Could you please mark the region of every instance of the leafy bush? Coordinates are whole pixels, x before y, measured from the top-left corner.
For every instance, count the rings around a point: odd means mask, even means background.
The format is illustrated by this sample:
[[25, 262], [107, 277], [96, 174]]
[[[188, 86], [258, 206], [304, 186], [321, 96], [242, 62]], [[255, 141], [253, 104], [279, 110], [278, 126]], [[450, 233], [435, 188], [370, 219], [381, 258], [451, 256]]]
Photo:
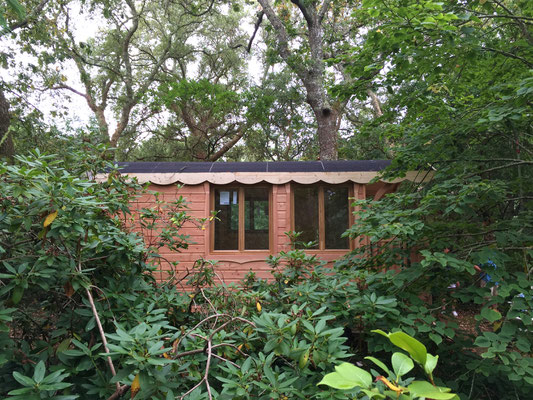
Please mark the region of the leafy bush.
[[[352, 364], [344, 363], [336, 367], [336, 372], [327, 374], [319, 383], [338, 389], [358, 389], [358, 397], [363, 396], [369, 398], [401, 398], [405, 399], [428, 398], [444, 400], [457, 398], [456, 394], [451, 393], [449, 388], [435, 386], [433, 374], [439, 358], [428, 353], [424, 345], [412, 337], [402, 332], [386, 333], [379, 330], [373, 331], [388, 338], [390, 342], [408, 353], [410, 357], [396, 351], [391, 358], [392, 371], [382, 362], [372, 357], [366, 357], [388, 375], [385, 377], [372, 370], [376, 384], [372, 384], [373, 378], [369, 372]], [[413, 381], [414, 378], [403, 377], [414, 368], [415, 362], [422, 368], [429, 381]]]
[[[468, 179], [451, 177], [445, 172], [438, 174], [430, 184], [422, 186], [413, 191], [407, 187], [402, 191], [379, 201], [360, 201], [357, 221], [349, 230], [349, 235], [354, 238], [363, 235], [369, 237], [369, 242], [341, 263], [369, 272], [364, 280], [370, 291], [397, 298], [398, 319], [388, 329], [398, 328], [420, 339], [438, 354], [454, 356], [442, 358], [440, 376], [456, 391], [466, 397], [484, 396], [487, 392], [499, 398], [524, 395], [533, 389], [533, 360], [530, 355], [530, 344], [533, 339], [533, 294], [530, 270], [528, 264], [531, 254], [531, 209], [526, 207], [518, 208], [508, 215], [490, 215], [508, 202], [513, 194], [511, 184], [500, 179], [484, 180], [474, 176]], [[368, 341], [370, 351], [390, 350], [387, 344], [370, 337]]]
[[[349, 348], [345, 344], [343, 319], [327, 312], [321, 301], [339, 285], [349, 287], [349, 276], [336, 283], [327, 283], [321, 262], [297, 250], [280, 256], [292, 266], [280, 270], [280, 261], [273, 262], [279, 273], [277, 280], [271, 283], [250, 280], [248, 290], [230, 290], [224, 287], [203, 287], [212, 283], [214, 263], [200, 259], [187, 278], [196, 291], [180, 293], [175, 280], [157, 285], [152, 274], [159, 264], [158, 249], [164, 246], [178, 251], [188, 245], [188, 238], [179, 234], [179, 228], [188, 220], [185, 201], [180, 198], [170, 205], [156, 199], [155, 206], [132, 214], [130, 207], [141, 187], [133, 182], [127, 182], [96, 154], [72, 152], [63, 160], [36, 152], [27, 157], [19, 157], [16, 166], [2, 166], [0, 196], [2, 211], [0, 220], [1, 250], [0, 320], [2, 324], [0, 376], [3, 396], [25, 396], [29, 398], [119, 398], [129, 392], [137, 399], [150, 398], [280, 398], [305, 395], [310, 398], [345, 398], [342, 394], [318, 388], [316, 384], [329, 366], [349, 357]], [[109, 171], [108, 179], [99, 185], [86, 179], [105, 169]], [[294, 271], [299, 267], [313, 276], [312, 285], [320, 285], [322, 292], [319, 296], [302, 274]], [[147, 244], [138, 231], [146, 233]], [[351, 295], [343, 292], [345, 302]], [[197, 220], [200, 227], [207, 220]]]

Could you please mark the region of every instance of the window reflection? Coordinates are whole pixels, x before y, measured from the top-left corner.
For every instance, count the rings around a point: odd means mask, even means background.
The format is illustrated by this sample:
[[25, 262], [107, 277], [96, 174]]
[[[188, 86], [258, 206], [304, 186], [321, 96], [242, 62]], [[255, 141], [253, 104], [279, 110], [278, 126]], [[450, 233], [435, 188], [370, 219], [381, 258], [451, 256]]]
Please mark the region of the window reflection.
[[215, 189], [215, 210], [218, 210], [217, 217], [218, 219], [215, 223], [215, 231], [214, 250], [238, 250], [238, 221], [239, 215], [238, 190], [234, 189]]
[[[269, 188], [247, 187], [245, 188], [215, 188], [215, 209], [218, 213], [214, 228], [214, 250], [269, 250], [269, 216]], [[244, 221], [240, 220], [240, 215], [244, 215]]]

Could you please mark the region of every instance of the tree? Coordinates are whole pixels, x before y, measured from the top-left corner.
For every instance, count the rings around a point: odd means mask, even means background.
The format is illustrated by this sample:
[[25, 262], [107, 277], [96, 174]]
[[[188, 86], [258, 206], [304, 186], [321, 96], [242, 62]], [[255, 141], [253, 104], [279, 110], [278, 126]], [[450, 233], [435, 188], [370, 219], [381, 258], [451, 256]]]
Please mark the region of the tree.
[[[176, 2], [136, 2], [126, 0], [109, 2], [94, 2], [81, 5], [81, 15], [76, 15], [68, 3], [59, 3], [49, 17], [55, 32], [45, 43], [48, 47], [46, 52], [31, 49], [39, 58], [41, 67], [37, 71], [41, 76], [41, 90], [51, 90], [83, 97], [96, 119], [103, 140], [116, 148], [122, 138], [133, 140], [150, 130], [153, 118], [162, 112], [152, 94], [165, 75], [167, 65], [173, 63], [185, 65], [194, 61], [195, 45], [189, 39], [198, 34], [203, 21], [214, 12], [214, 1], [209, 1], [192, 4]], [[97, 37], [82, 41], [77, 36], [76, 24], [80, 17], [101, 19], [105, 22]], [[66, 60], [72, 60], [79, 75], [76, 79], [69, 75]]]
[[[368, 33], [368, 51], [380, 50], [389, 54], [390, 68], [382, 71], [379, 81], [387, 95], [386, 110], [379, 123], [366, 125], [369, 134], [387, 134], [394, 146], [395, 158], [387, 178], [400, 175], [408, 170], [427, 168], [434, 177], [427, 184], [405, 185], [400, 192], [377, 202], [363, 202], [351, 234], [354, 238], [363, 235], [370, 238], [368, 247], [362, 246], [363, 258], [353, 257], [351, 266], [370, 271], [396, 267], [395, 273], [373, 274], [369, 288], [398, 298], [404, 320], [400, 326], [414, 326], [409, 318], [421, 318], [430, 326], [415, 330], [430, 332], [427, 339], [437, 345], [448, 377], [457, 376], [457, 390], [480, 398], [494, 389], [495, 397], [506, 398], [510, 393], [530, 393], [533, 378], [530, 366], [532, 275], [531, 264], [533, 236], [533, 184], [526, 177], [533, 172], [532, 110], [533, 77], [530, 72], [532, 49], [527, 38], [531, 33], [531, 6], [528, 2], [473, 1], [454, 3], [367, 1], [368, 18], [376, 28]], [[473, 334], [458, 326], [447, 332], [439, 320], [449, 316], [448, 328], [458, 321], [451, 312], [454, 305], [461, 316], [463, 307], [469, 307], [477, 313]], [[420, 293], [431, 293], [432, 309], [420, 297]], [[463, 348], [452, 360], [444, 358], [453, 348]], [[475, 265], [492, 278], [476, 273]], [[484, 288], [477, 284], [483, 279], [490, 281]], [[476, 348], [476, 356], [466, 349]], [[451, 290], [450, 285], [458, 282], [459, 286]]]
[[255, 122], [253, 128], [245, 138], [246, 142], [245, 152], [247, 159], [256, 160], [287, 161], [301, 159], [314, 160], [318, 155], [318, 146], [313, 118], [305, 100], [305, 91], [300, 86], [298, 80], [290, 70], [266, 73], [260, 85], [251, 88], [247, 100], [248, 104], [247, 117]]
[[[381, 54], [359, 53], [358, 50], [365, 39], [364, 32], [368, 29], [366, 20], [360, 12], [360, 5], [348, 2], [290, 0], [272, 3], [268, 0], [258, 0], [271, 25], [270, 29], [275, 37], [272, 41], [273, 46], [290, 70], [296, 74], [306, 90], [306, 101], [312, 109], [315, 118], [321, 159], [334, 159], [338, 158], [337, 145], [338, 131], [342, 124], [346, 106], [354, 95], [360, 98], [369, 97], [378, 117], [382, 113], [378, 99], [372, 88], [372, 81], [377, 72], [375, 66], [381, 62]], [[360, 63], [368, 67], [357, 76], [347, 73], [345, 63], [339, 61], [346, 55], [347, 51], [351, 54], [356, 53]], [[334, 89], [340, 84], [352, 87], [349, 93]]]
[[[334, 104], [327, 92], [326, 79], [326, 68], [324, 50], [324, 20], [329, 10], [331, 1], [327, 0], [320, 4], [316, 1], [306, 2], [298, 0], [292, 1], [305, 21], [306, 33], [294, 31], [302, 29], [300, 19], [293, 29], [288, 28], [295, 22], [290, 18], [293, 14], [285, 2], [281, 3], [277, 14], [269, 0], [258, 0], [275, 33], [279, 54], [292, 71], [298, 76], [306, 89], [307, 94], [306, 101], [311, 107], [315, 116], [317, 125], [317, 133], [320, 146], [320, 157], [325, 160], [337, 159], [337, 141], [336, 137], [340, 122], [341, 112], [338, 105]], [[296, 38], [302, 41], [302, 48], [290, 48], [290, 42]]]
[[242, 50], [232, 44], [245, 40], [240, 26], [244, 14], [238, 9], [231, 8], [204, 20], [198, 31], [198, 42], [188, 61], [179, 60], [166, 66], [164, 73], [160, 77], [161, 83], [153, 97], [159, 99], [166, 109], [172, 112], [172, 118], [162, 132], [155, 130], [155, 135], [179, 142], [184, 151], [180, 155], [180, 159], [215, 161], [223, 156], [240, 141], [254, 122], [246, 115], [249, 106], [247, 101], [248, 83], [246, 68], [247, 64]]

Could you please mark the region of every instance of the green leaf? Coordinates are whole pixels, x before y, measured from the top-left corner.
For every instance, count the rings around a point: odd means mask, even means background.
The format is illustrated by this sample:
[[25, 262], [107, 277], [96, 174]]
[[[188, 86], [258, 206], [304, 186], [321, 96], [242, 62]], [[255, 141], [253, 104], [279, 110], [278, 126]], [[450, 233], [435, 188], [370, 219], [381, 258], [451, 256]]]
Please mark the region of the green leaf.
[[402, 376], [410, 371], [414, 368], [414, 363], [409, 357], [402, 353], [397, 352], [392, 355], [391, 360], [394, 372], [399, 380], [400, 380]]
[[351, 380], [348, 380], [336, 372], [332, 372], [324, 376], [323, 379], [316, 385], [326, 385], [336, 389], [347, 390], [352, 389], [358, 385]]
[[364, 358], [367, 359], [371, 361], [383, 370], [388, 375], [390, 375], [390, 371], [386, 365], [384, 363], [374, 357], [368, 356]]
[[41, 383], [44, 377], [45, 373], [45, 365], [43, 361], [42, 360], [36, 365], [33, 376], [33, 380], [37, 383]]
[[7, 393], [10, 395], [20, 395], [28, 393], [32, 391], [33, 389], [34, 388], [26, 387], [24, 388], [12, 390], [9, 392]]
[[449, 393], [451, 389], [447, 388], [437, 387], [428, 382], [424, 381], [413, 381], [408, 387], [409, 392], [414, 396], [428, 398], [436, 400], [447, 400], [452, 399], [457, 395], [453, 393]]
[[323, 384], [337, 389], [341, 389], [345, 390], [354, 388], [355, 387], [370, 388], [372, 381], [372, 376], [366, 371], [349, 363], [343, 363], [340, 365], [335, 367], [336, 372], [330, 373], [324, 376], [324, 377], [317, 385]]
[[59, 353], [63, 352], [68, 349], [72, 341], [72, 338], [66, 338], [60, 343], [56, 349], [56, 354]]
[[502, 317], [501, 313], [493, 309], [486, 307], [484, 308], [483, 308], [481, 312], [481, 316], [491, 322], [499, 321]]
[[373, 330], [372, 332], [380, 334], [386, 337], [395, 345], [400, 348], [408, 352], [413, 359], [421, 365], [424, 366], [426, 362], [427, 356], [427, 350], [425, 346], [420, 342], [412, 337], [403, 332], [386, 333], [381, 330]]
[[424, 368], [425, 372], [429, 375], [431, 375], [436, 367], [438, 360], [439, 356], [434, 356], [430, 354], [427, 354], [427, 358], [426, 363], [424, 366]]
[[430, 339], [438, 345], [442, 342], [442, 337], [440, 335], [432, 333], [429, 334]]
[[19, 373], [20, 372], [15, 371], [14, 373], [13, 371], [13, 376], [18, 382], [24, 386], [31, 387], [33, 387], [34, 386], [36, 382], [32, 379]]
[[362, 389], [362, 392], [366, 394], [370, 399], [376, 398], [381, 399], [385, 399], [386, 397], [380, 393], [379, 392], [365, 389]]
[[335, 367], [335, 370], [342, 376], [346, 378], [350, 378], [357, 382], [357, 385], [366, 388], [370, 387], [372, 383], [372, 378], [371, 374], [364, 370], [352, 364], [348, 363], [343, 363], [340, 365]]
[[72, 386], [72, 384], [67, 382], [59, 382], [55, 383], [40, 385], [40, 387], [42, 390], [46, 390], [53, 391], [64, 389], [68, 387]]

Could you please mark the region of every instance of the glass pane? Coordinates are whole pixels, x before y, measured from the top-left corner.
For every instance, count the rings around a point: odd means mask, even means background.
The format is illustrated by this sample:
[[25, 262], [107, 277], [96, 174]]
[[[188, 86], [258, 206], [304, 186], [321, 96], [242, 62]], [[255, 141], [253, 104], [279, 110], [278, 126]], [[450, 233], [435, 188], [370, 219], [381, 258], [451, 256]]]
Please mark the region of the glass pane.
[[234, 189], [215, 189], [215, 210], [218, 211], [217, 216], [220, 219], [215, 221], [214, 246], [214, 250], [238, 250], [238, 230], [239, 220], [238, 190]]
[[264, 249], [269, 249], [269, 188], [245, 188], [245, 249], [249, 250]]
[[325, 245], [326, 249], [348, 249], [349, 245], [348, 238], [341, 238], [341, 236], [349, 227], [348, 187], [326, 187], [324, 190], [325, 226]]
[[294, 210], [295, 232], [302, 232], [302, 233], [298, 240], [306, 243], [312, 241], [317, 243], [313, 248], [318, 248], [319, 233], [318, 216], [318, 187], [312, 187], [308, 188], [298, 187], [294, 191]]

